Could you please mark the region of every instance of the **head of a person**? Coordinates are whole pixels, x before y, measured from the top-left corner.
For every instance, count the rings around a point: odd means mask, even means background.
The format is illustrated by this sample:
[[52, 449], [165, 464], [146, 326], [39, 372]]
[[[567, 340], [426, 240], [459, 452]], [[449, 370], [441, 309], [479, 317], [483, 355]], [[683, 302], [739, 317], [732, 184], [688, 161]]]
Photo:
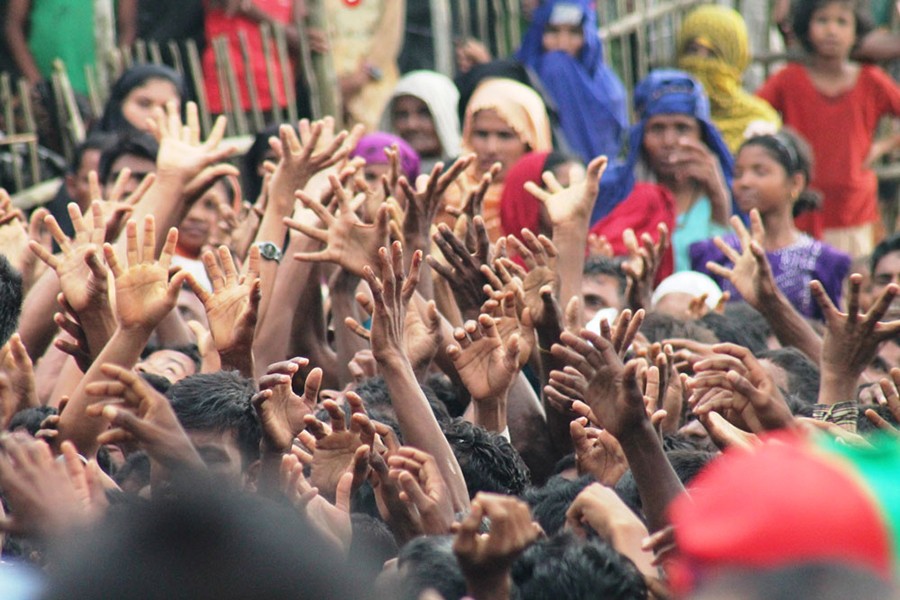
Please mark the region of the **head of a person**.
[[756, 136], [744, 141], [736, 156], [733, 186], [735, 200], [741, 211], [748, 212], [755, 207], [763, 216], [787, 212], [793, 215], [796, 204], [817, 204], [817, 196], [806, 188], [813, 172], [812, 150], [802, 137], [785, 127], [777, 134]]
[[591, 475], [584, 475], [575, 479], [569, 479], [559, 474], [548, 479], [542, 487], [531, 487], [523, 494], [523, 498], [528, 504], [532, 512], [533, 519], [538, 522], [546, 534], [552, 536], [564, 527], [567, 510], [578, 494], [595, 481]]
[[866, 571], [835, 563], [806, 563], [771, 569], [747, 568], [730, 569], [720, 573], [713, 579], [705, 582], [689, 597], [693, 600], [776, 600], [841, 600], [852, 597], [874, 600], [895, 600], [897, 596], [891, 586]]
[[73, 159], [68, 168], [64, 181], [68, 197], [84, 211], [89, 207], [92, 200], [89, 185], [89, 172], [98, 170], [101, 154], [116, 141], [115, 135], [99, 132], [95, 132], [88, 135], [82, 143], [77, 146], [74, 152]]
[[644, 579], [634, 564], [626, 557], [615, 549], [610, 542], [597, 538], [581, 539], [571, 532], [566, 531], [538, 541], [526, 550], [513, 566], [512, 576], [520, 599], [525, 600], [554, 600], [560, 598], [583, 600], [598, 598], [614, 600], [642, 600], [648, 597]]
[[634, 110], [639, 119], [638, 124], [632, 129], [629, 162], [633, 165], [639, 152], [654, 175], [661, 180], [672, 180], [677, 174], [677, 168], [673, 159], [681, 144], [687, 142], [702, 142], [717, 156], [726, 179], [730, 179], [732, 168], [732, 159], [723, 139], [711, 121], [709, 100], [701, 84], [686, 72], [672, 69], [659, 69], [653, 71], [635, 87], [633, 96]]
[[586, 323], [590, 321], [598, 311], [605, 309], [614, 309], [618, 312], [624, 308], [624, 296], [626, 285], [626, 280], [621, 261], [613, 258], [602, 256], [592, 256], [585, 261], [582, 282], [583, 320]]
[[420, 170], [420, 159], [414, 148], [402, 138], [389, 133], [381, 132], [376, 132], [362, 137], [351, 153], [351, 157], [362, 157], [366, 162], [363, 171], [366, 182], [370, 187], [381, 186], [381, 175], [388, 175], [390, 170], [390, 161], [386, 154], [385, 150], [396, 146], [399, 153], [400, 173], [414, 186]]
[[651, 342], [664, 343], [665, 340], [673, 338], [683, 338], [690, 339], [707, 344], [716, 344], [718, 340], [713, 332], [702, 324], [696, 321], [674, 316], [670, 314], [654, 311], [648, 313], [641, 327], [641, 333]]
[[201, 359], [198, 348], [194, 343], [184, 346], [178, 346], [170, 348], [157, 348], [147, 347], [141, 359], [134, 367], [135, 371], [144, 374], [150, 374], [165, 377], [172, 385], [200, 371]]
[[773, 378], [777, 386], [807, 405], [815, 404], [818, 400], [820, 385], [820, 371], [817, 365], [804, 354], [795, 348], [790, 347], [758, 352], [757, 357]]
[[[871, 257], [871, 291], [873, 299], [879, 297], [892, 282], [900, 287], [900, 233], [896, 233], [878, 243]], [[888, 311], [882, 320], [893, 320], [900, 319], [900, 296], [895, 296]]]
[[265, 175], [264, 164], [266, 160], [276, 160], [276, 155], [269, 142], [270, 138], [279, 136], [280, 123], [273, 123], [257, 133], [254, 137], [253, 142], [242, 158], [240, 167], [242, 188], [247, 199], [252, 202], [259, 197]]
[[504, 437], [461, 419], [455, 419], [444, 427], [444, 433], [460, 466], [471, 498], [479, 492], [489, 492], [512, 495], [519, 495], [530, 484], [530, 472], [519, 454]]
[[405, 544], [400, 550], [398, 557], [398, 565], [400, 581], [399, 588], [399, 597], [405, 600], [418, 600], [426, 590], [434, 589], [444, 598], [459, 598], [464, 596], [466, 591], [466, 583], [453, 551], [453, 536], [446, 536], [420, 536]]
[[806, 51], [827, 58], [836, 58], [847, 59], [860, 41], [872, 28], [870, 18], [867, 14], [867, 4], [860, 0], [800, 0], [793, 3], [793, 30]]
[[121, 134], [117, 140], [104, 150], [101, 155], [98, 166], [98, 178], [107, 193], [112, 189], [122, 171], [126, 168], [130, 170], [130, 177], [122, 191], [127, 195], [134, 191], [147, 175], [156, 171], [156, 160], [159, 149], [157, 142], [148, 134], [139, 132]]
[[18, 328], [18, 322], [21, 311], [23, 299], [23, 283], [21, 274], [15, 269], [5, 256], [0, 253], [0, 345], [4, 345]]
[[197, 257], [208, 243], [216, 232], [223, 207], [230, 207], [232, 190], [227, 179], [219, 178], [192, 206], [179, 225], [178, 249], [190, 257]]
[[252, 479], [251, 467], [257, 464], [261, 431], [257, 415], [251, 404], [251, 399], [255, 392], [254, 382], [233, 371], [221, 371], [213, 373], [195, 374], [178, 381], [166, 393], [181, 424], [212, 473], [236, 485], [242, 485]]
[[693, 73], [695, 67], [701, 67], [707, 61], [725, 66], [738, 76], [748, 67], [751, 57], [746, 24], [741, 14], [732, 8], [715, 4], [701, 5], [690, 12], [683, 21], [676, 40], [679, 68]]
[[705, 303], [709, 309], [714, 309], [722, 295], [721, 289], [712, 278], [702, 273], [691, 271], [681, 271], [664, 278], [655, 289], [651, 297], [651, 308], [655, 311], [671, 315], [680, 318], [686, 318], [690, 312], [690, 305], [696, 298], [705, 295]]
[[[536, 18], [540, 17], [544, 23], [541, 41], [543, 52], [562, 52], [574, 58], [578, 58], [585, 45], [586, 34], [585, 29], [586, 22], [593, 12], [585, 2], [576, 2], [572, 0], [557, 0], [545, 3], [547, 6], [536, 11]], [[547, 12], [546, 17], [544, 22], [544, 12]]]
[[182, 77], [174, 70], [163, 65], [151, 64], [141, 64], [133, 67], [124, 72], [113, 85], [98, 127], [101, 131], [112, 132], [122, 132], [130, 130], [149, 131], [147, 123], [156, 108], [163, 108], [170, 102], [175, 101], [178, 110], [185, 95]]
[[404, 139], [422, 159], [452, 158], [459, 154], [460, 144], [460, 123], [457, 108], [459, 92], [452, 80], [434, 71], [417, 70], [404, 75], [398, 82], [383, 116], [381, 126], [385, 131], [389, 131]]
[[463, 150], [475, 153], [477, 158], [474, 167], [475, 175], [479, 177], [497, 163], [501, 164], [501, 169], [493, 181], [502, 184], [508, 171], [522, 156], [531, 151], [550, 151], [552, 145], [549, 121], [543, 100], [534, 90], [516, 81], [504, 79], [487, 79], [480, 84], [472, 96], [466, 109], [463, 131]]

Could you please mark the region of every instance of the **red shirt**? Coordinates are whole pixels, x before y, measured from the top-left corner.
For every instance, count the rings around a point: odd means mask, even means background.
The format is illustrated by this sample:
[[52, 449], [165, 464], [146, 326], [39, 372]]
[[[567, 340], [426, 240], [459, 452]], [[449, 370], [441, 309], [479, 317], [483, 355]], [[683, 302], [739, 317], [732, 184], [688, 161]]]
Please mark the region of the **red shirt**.
[[[248, 43], [250, 68], [252, 71], [261, 110], [269, 110], [273, 106], [266, 69], [262, 40], [258, 24], [242, 16], [228, 18], [223, 10], [212, 8], [206, 5], [205, 24], [206, 47], [202, 58], [205, 88], [211, 113], [221, 113], [223, 109], [212, 41], [223, 36], [227, 38], [229, 51], [235, 74], [237, 87], [241, 96], [241, 108], [246, 111], [250, 109], [250, 98], [247, 86], [244, 63], [239, 36], [239, 31], [245, 31]], [[289, 25], [293, 16], [293, 0], [255, 0], [256, 6], [267, 14], [274, 21]], [[276, 82], [275, 94], [278, 106], [286, 106], [286, 100], [283, 88], [281, 67], [275, 46], [273, 33], [270, 51]]]
[[824, 96], [814, 85], [804, 65], [792, 63], [768, 79], [756, 94], [769, 102], [782, 116], [784, 124], [798, 131], [811, 144], [815, 160], [814, 173], [810, 185], [824, 195], [822, 210], [798, 217], [797, 226], [818, 238], [826, 228], [852, 227], [877, 221], [877, 179], [874, 171], [863, 166], [880, 119], [885, 114], [900, 115], [900, 90], [888, 75], [875, 66], [863, 65], [853, 88], [835, 97]]

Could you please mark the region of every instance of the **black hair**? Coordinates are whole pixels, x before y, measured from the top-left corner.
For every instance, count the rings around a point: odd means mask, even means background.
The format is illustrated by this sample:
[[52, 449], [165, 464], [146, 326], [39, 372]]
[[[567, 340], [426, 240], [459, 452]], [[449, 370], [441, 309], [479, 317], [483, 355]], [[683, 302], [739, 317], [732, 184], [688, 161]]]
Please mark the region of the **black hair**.
[[14, 268], [4, 255], [0, 254], [0, 345], [5, 344], [17, 329], [23, 301], [23, 283], [21, 274]]
[[256, 390], [254, 380], [243, 377], [236, 371], [220, 371], [213, 373], [203, 373], [189, 376], [172, 385], [166, 395], [169, 399], [181, 425], [188, 431], [233, 431], [240, 447], [244, 469], [258, 458], [261, 429], [258, 417], [250, 401]]
[[467, 406], [465, 399], [461, 396], [457, 387], [444, 373], [434, 373], [426, 378], [426, 385], [430, 387], [437, 399], [442, 402], [451, 418], [462, 417]]
[[870, 265], [870, 272], [873, 276], [880, 261], [887, 255], [893, 252], [900, 251], [900, 232], [897, 232], [878, 243], [875, 248], [871, 256]]
[[144, 360], [157, 351], [168, 350], [181, 353], [189, 357], [193, 362], [198, 373], [202, 365], [202, 359], [197, 344], [193, 343], [173, 345], [162, 345], [148, 344], [141, 353], [141, 360]]
[[660, 342], [673, 338], [685, 338], [709, 344], [717, 344], [718, 340], [713, 332], [702, 324], [692, 320], [687, 320], [656, 311], [649, 311], [642, 324], [640, 331], [651, 343]]
[[859, 45], [863, 37], [871, 31], [873, 27], [870, 16], [867, 12], [867, 8], [861, 0], [793, 0], [792, 6], [793, 14], [793, 30], [806, 51], [810, 53], [815, 53], [815, 48], [809, 36], [810, 25], [815, 12], [831, 4], [837, 3], [849, 6], [854, 13], [856, 30], [854, 49]]
[[401, 548], [398, 557], [398, 566], [401, 570], [400, 596], [401, 600], [418, 600], [423, 592], [429, 589], [435, 589], [444, 599], [461, 598], [466, 595], [466, 583], [452, 549], [453, 537], [449, 536], [428, 536], [415, 538]]
[[562, 598], [569, 600], [586, 600], [598, 598], [605, 600], [643, 600], [647, 598], [646, 584], [642, 575], [629, 559], [615, 550], [609, 542], [596, 538], [582, 539], [567, 531], [539, 541], [526, 550], [520, 558], [513, 563], [512, 576], [520, 600], [556, 600]]
[[383, 563], [398, 556], [398, 547], [390, 528], [381, 520], [367, 514], [357, 513], [351, 513], [351, 518], [353, 534], [348, 554], [348, 563], [353, 565], [359, 575], [365, 579], [369, 585], [374, 585], [377, 578], [383, 569]]
[[[714, 453], [701, 450], [675, 450], [666, 452], [666, 456], [677, 476], [683, 485], [687, 486], [706, 465], [718, 455]], [[643, 507], [637, 484], [630, 469], [622, 477], [615, 487], [616, 492], [626, 505], [643, 518]]]
[[114, 480], [119, 487], [124, 489], [129, 481], [133, 481], [134, 486], [138, 491], [151, 484], [150, 472], [151, 468], [149, 457], [142, 450], [128, 454], [125, 461], [115, 474]]
[[[385, 415], [394, 420], [396, 416], [386, 382], [382, 376], [378, 376], [364, 380], [355, 386], [354, 391], [364, 400], [367, 410], [371, 408], [381, 415]], [[421, 387], [437, 421], [442, 427], [450, 422], [451, 418], [447, 408], [429, 385], [425, 384]]]
[[250, 147], [245, 154], [240, 165], [242, 187], [246, 198], [252, 203], [256, 201], [262, 190], [263, 178], [258, 173], [258, 166], [262, 164], [269, 149], [269, 138], [279, 136], [280, 123], [273, 123], [257, 133]]
[[148, 134], [139, 132], [120, 135], [115, 141], [102, 152], [98, 166], [98, 177], [101, 185], [108, 183], [111, 176], [114, 163], [122, 156], [129, 155], [155, 162], [159, 151], [159, 146], [155, 139]]
[[186, 93], [183, 78], [174, 70], [164, 65], [156, 64], [140, 64], [127, 69], [116, 81], [111, 87], [102, 117], [97, 124], [96, 130], [102, 132], [123, 133], [127, 132], [132, 133], [140, 130], [127, 120], [122, 112], [122, 106], [129, 94], [135, 89], [144, 85], [149, 81], [156, 80], [163, 80], [171, 82], [175, 87], [180, 99], [185, 99]]
[[568, 470], [577, 468], [577, 461], [574, 453], [569, 453], [558, 460], [553, 467], [550, 475], [560, 475]]
[[766, 350], [755, 354], [758, 359], [766, 359], [784, 370], [787, 375], [787, 392], [799, 398], [803, 403], [811, 405], [818, 402], [820, 382], [820, 371], [817, 365], [798, 349], [791, 347], [778, 348], [780, 349]]
[[138, 375], [148, 383], [150, 384], [153, 389], [160, 393], [165, 395], [172, 386], [172, 382], [164, 376], [153, 373], [142, 372], [138, 372]]
[[749, 146], [757, 146], [763, 148], [769, 156], [783, 168], [789, 177], [799, 173], [803, 175], [804, 181], [803, 189], [793, 203], [793, 213], [795, 217], [805, 212], [818, 208], [821, 204], [821, 194], [807, 187], [814, 174], [814, 156], [812, 148], [803, 136], [789, 127], [783, 127], [778, 133], [755, 136], [744, 141], [737, 153]]
[[21, 428], [25, 429], [33, 437], [40, 428], [42, 422], [49, 416], [58, 414], [57, 408], [49, 406], [38, 406], [23, 409], [15, 413], [7, 427], [7, 431], [14, 431]]
[[70, 174], [76, 174], [81, 167], [83, 158], [85, 153], [92, 150], [99, 150], [101, 153], [114, 144], [118, 138], [115, 134], [97, 131], [89, 133], [83, 141], [77, 145], [73, 153], [72, 161], [69, 163], [67, 171]]
[[622, 269], [623, 259], [615, 257], [609, 257], [596, 255], [592, 255], [586, 259], [583, 269], [583, 275], [587, 276], [606, 275], [615, 278], [619, 283], [619, 290], [620, 294], [624, 294], [626, 287], [627, 279]]
[[473, 498], [479, 491], [510, 495], [520, 495], [530, 483], [530, 472], [518, 452], [505, 438], [496, 433], [491, 433], [480, 427], [457, 417], [444, 428], [444, 433], [459, 464], [466, 482], [469, 494]]
[[547, 535], [553, 535], [565, 525], [565, 515], [568, 508], [580, 492], [596, 481], [591, 475], [585, 475], [573, 480], [566, 479], [558, 475], [549, 478], [543, 487], [537, 488], [530, 488], [524, 493], [523, 498], [530, 506], [534, 520], [539, 523]]
[[711, 311], [699, 319], [700, 323], [713, 332], [720, 343], [733, 343], [747, 348], [754, 353], [767, 349], [767, 341], [765, 332], [748, 326], [746, 321], [729, 315]]
[[857, 433], [864, 436], [880, 432], [881, 430], [871, 422], [865, 414], [866, 410], [870, 409], [880, 416], [891, 425], [896, 428], [900, 427], [900, 423], [886, 405], [875, 404], [874, 405], [860, 406], [857, 419]]

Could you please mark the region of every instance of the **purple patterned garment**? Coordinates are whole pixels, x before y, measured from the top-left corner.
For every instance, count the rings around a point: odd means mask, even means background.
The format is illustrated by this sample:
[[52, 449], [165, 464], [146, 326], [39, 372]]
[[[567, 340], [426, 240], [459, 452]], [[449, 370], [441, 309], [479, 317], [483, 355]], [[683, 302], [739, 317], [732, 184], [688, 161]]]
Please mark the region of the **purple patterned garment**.
[[[774, 252], [766, 252], [777, 285], [793, 305], [802, 315], [822, 320], [822, 314], [809, 289], [809, 283], [814, 279], [821, 281], [827, 294], [837, 306], [840, 302], [843, 280], [848, 274], [851, 258], [847, 255], [830, 246], [805, 235], [801, 236], [795, 243]], [[691, 265], [694, 271], [710, 274], [719, 284], [722, 290], [730, 292], [732, 302], [742, 298], [731, 283], [709, 272], [706, 268], [706, 262], [713, 262], [728, 267], [734, 266], [715, 245], [711, 239], [692, 244], [690, 248]], [[730, 234], [722, 238], [725, 243], [740, 252], [740, 244], [736, 234]]]

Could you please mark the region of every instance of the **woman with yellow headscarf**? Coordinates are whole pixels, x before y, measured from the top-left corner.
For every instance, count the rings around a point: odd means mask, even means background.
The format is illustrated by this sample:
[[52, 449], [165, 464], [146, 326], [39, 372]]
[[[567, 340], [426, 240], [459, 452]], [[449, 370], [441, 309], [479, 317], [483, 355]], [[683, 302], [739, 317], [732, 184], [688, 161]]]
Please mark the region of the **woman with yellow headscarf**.
[[733, 9], [717, 5], [704, 5], [691, 12], [683, 22], [677, 41], [679, 68], [688, 72], [701, 82], [710, 100], [712, 120], [718, 128], [732, 153], [739, 148], [749, 127], [765, 132], [780, 128], [781, 121], [776, 111], [765, 101], [746, 92], [742, 87], [741, 81], [744, 70], [750, 65], [750, 55], [747, 28], [743, 17]]

